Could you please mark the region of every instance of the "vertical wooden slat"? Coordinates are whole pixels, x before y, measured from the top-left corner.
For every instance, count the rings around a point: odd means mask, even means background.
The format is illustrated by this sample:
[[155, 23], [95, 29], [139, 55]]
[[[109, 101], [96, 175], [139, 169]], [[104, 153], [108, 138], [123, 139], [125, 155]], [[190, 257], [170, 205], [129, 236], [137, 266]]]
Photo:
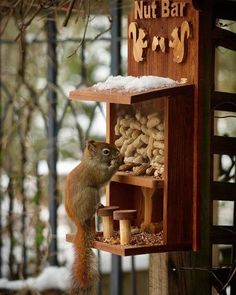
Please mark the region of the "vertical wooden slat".
[[[234, 201], [234, 212], [233, 225], [232, 227], [214, 226], [211, 227], [211, 244], [232, 244], [232, 263], [236, 256], [235, 228], [236, 224], [236, 211], [235, 207], [236, 203], [235, 187], [235, 183], [222, 183], [213, 181], [214, 168], [212, 163], [211, 172], [211, 183], [210, 187], [211, 191], [211, 205], [213, 208], [213, 200], [229, 200]], [[235, 155], [235, 138], [214, 136], [215, 121], [214, 120], [214, 110], [230, 111], [235, 112], [235, 93], [217, 92], [213, 90], [211, 98], [211, 109], [212, 119], [211, 138], [212, 142], [211, 149], [211, 162], [213, 163], [214, 159], [214, 154], [224, 154]], [[236, 49], [235, 40], [235, 33], [219, 28], [215, 27], [212, 33], [212, 39], [213, 43], [212, 48], [214, 49], [218, 46], [220, 46], [234, 50]], [[233, 1], [224, 1], [218, 0], [214, 3], [215, 13], [213, 20], [215, 23], [216, 18], [231, 19], [235, 19], [235, 12], [236, 6]], [[230, 294], [236, 294], [236, 280], [231, 281], [231, 289]], [[215, 71], [213, 68], [213, 74]]]
[[[163, 222], [164, 230], [164, 236], [165, 240], [168, 244], [175, 243], [192, 243], [193, 237], [193, 199], [193, 139], [194, 129], [193, 122], [194, 110], [193, 103], [194, 105], [193, 95], [187, 96], [177, 96], [166, 98], [165, 109], [165, 126], [169, 126], [167, 137], [165, 138], [166, 152], [165, 156], [166, 162], [165, 166], [164, 199], [164, 218]], [[179, 126], [176, 129], [170, 126]], [[178, 171], [177, 175], [172, 171]]]

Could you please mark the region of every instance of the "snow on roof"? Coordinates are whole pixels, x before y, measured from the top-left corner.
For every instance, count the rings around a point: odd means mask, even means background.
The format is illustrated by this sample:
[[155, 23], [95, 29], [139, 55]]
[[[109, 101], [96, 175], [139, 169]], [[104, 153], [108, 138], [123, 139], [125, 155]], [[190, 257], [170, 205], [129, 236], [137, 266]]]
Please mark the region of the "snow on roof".
[[171, 87], [175, 86], [179, 84], [178, 82], [172, 79], [163, 77], [153, 76], [150, 75], [146, 76], [135, 77], [133, 76], [123, 76], [117, 75], [119, 76], [109, 76], [106, 81], [97, 83], [93, 87], [94, 89], [99, 91], [106, 90], [121, 90], [131, 92], [139, 92], [147, 90], [156, 88]]

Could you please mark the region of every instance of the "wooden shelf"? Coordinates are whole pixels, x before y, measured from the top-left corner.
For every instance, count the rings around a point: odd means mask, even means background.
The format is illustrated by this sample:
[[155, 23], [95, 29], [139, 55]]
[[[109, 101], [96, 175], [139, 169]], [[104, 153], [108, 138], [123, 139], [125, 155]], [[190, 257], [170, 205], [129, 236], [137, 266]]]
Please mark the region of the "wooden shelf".
[[148, 91], [140, 92], [132, 92], [113, 90], [102, 91], [96, 90], [92, 87], [78, 89], [73, 91], [70, 91], [69, 96], [71, 99], [80, 100], [98, 101], [111, 103], [124, 104], [128, 104], [128, 105], [140, 102], [149, 100], [160, 97], [176, 95], [181, 94], [188, 94], [192, 93], [194, 86], [193, 84], [182, 84], [173, 87], [169, 87], [154, 89]]
[[137, 176], [130, 174], [127, 172], [117, 172], [113, 177], [111, 181], [112, 181], [120, 183], [127, 184], [144, 187], [151, 188], [163, 188], [164, 184], [164, 182], [163, 180], [159, 180], [151, 176]]
[[[158, 253], [162, 252], [177, 251], [190, 250], [193, 248], [192, 247], [191, 243], [187, 244], [159, 245], [143, 245], [137, 246], [129, 245], [125, 246], [119, 245], [112, 245], [104, 242], [94, 241], [93, 246], [93, 248], [111, 253], [117, 255], [121, 256], [125, 256], [145, 254]], [[72, 243], [74, 238], [74, 234], [72, 232], [71, 234], [67, 234], [66, 237], [67, 242], [71, 242]]]

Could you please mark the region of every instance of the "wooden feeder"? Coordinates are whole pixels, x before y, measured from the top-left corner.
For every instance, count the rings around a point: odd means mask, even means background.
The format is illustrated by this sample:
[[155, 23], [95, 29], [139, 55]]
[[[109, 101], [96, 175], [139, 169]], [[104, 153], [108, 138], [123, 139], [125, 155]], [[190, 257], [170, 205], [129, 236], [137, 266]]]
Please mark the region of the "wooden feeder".
[[[199, 233], [199, 203], [196, 161], [199, 160], [196, 121], [198, 105], [198, 99], [197, 36], [197, 13], [189, 2], [177, 18], [171, 14], [163, 16], [156, 20], [139, 16], [138, 5], [142, 5], [142, 1], [135, 1], [134, 10], [129, 17], [128, 64], [128, 75], [137, 76], [151, 75], [169, 77], [177, 81], [184, 77], [188, 82], [167, 87], [150, 89], [142, 91], [100, 90], [92, 87], [71, 91], [69, 97], [74, 100], [88, 100], [106, 102], [106, 141], [115, 144], [124, 152], [127, 166], [115, 174], [107, 189], [107, 206], [119, 206], [120, 210], [136, 210], [136, 217], [132, 225], [142, 233], [158, 236], [160, 242], [123, 245], [105, 242], [101, 240], [94, 241], [94, 247], [103, 250], [119, 255], [133, 255], [149, 253], [198, 249]], [[178, 36], [178, 30], [185, 32], [185, 42], [177, 48], [173, 39]], [[141, 29], [149, 28], [149, 35], [153, 37], [153, 44], [145, 42], [146, 30]], [[135, 44], [134, 31], [141, 36]], [[115, 230], [120, 229], [117, 220], [114, 224]], [[158, 29], [162, 38], [154, 37]], [[122, 137], [124, 133], [128, 134], [125, 143]], [[169, 50], [164, 49], [165, 44], [169, 44]], [[152, 44], [151, 48], [147, 49], [148, 44]], [[145, 144], [140, 144], [140, 138]], [[168, 43], [167, 37], [171, 39]], [[150, 140], [151, 136], [155, 140]], [[142, 153], [142, 158], [138, 157]]]
[[107, 205], [112, 206], [118, 206], [123, 210], [137, 210], [137, 216], [134, 225], [144, 230], [155, 232], [156, 225], [163, 223], [163, 245], [128, 246], [112, 245], [95, 240], [94, 247], [102, 250], [106, 250], [115, 254], [126, 255], [185, 249], [191, 249], [192, 237], [192, 221], [193, 204], [192, 200], [193, 190], [193, 100], [193, 85], [181, 85], [163, 89], [156, 89], [151, 91], [139, 93], [123, 93], [119, 91], [95, 91], [92, 87], [85, 89], [72, 91], [69, 96], [73, 99], [106, 101], [107, 105], [107, 141], [114, 144], [117, 138], [115, 134], [115, 127], [117, 123], [117, 118], [121, 115], [141, 112], [146, 115], [161, 111], [165, 128], [164, 133], [164, 171], [161, 178], [144, 175], [137, 176], [130, 172], [117, 172], [110, 183], [107, 196]]

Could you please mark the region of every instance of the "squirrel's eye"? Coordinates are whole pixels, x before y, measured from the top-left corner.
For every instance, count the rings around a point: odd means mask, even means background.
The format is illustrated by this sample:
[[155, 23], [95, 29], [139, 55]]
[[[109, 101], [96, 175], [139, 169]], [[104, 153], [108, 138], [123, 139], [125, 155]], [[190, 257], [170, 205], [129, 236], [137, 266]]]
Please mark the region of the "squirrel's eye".
[[104, 148], [102, 151], [103, 155], [107, 155], [106, 156], [110, 154], [110, 150], [108, 148]]

